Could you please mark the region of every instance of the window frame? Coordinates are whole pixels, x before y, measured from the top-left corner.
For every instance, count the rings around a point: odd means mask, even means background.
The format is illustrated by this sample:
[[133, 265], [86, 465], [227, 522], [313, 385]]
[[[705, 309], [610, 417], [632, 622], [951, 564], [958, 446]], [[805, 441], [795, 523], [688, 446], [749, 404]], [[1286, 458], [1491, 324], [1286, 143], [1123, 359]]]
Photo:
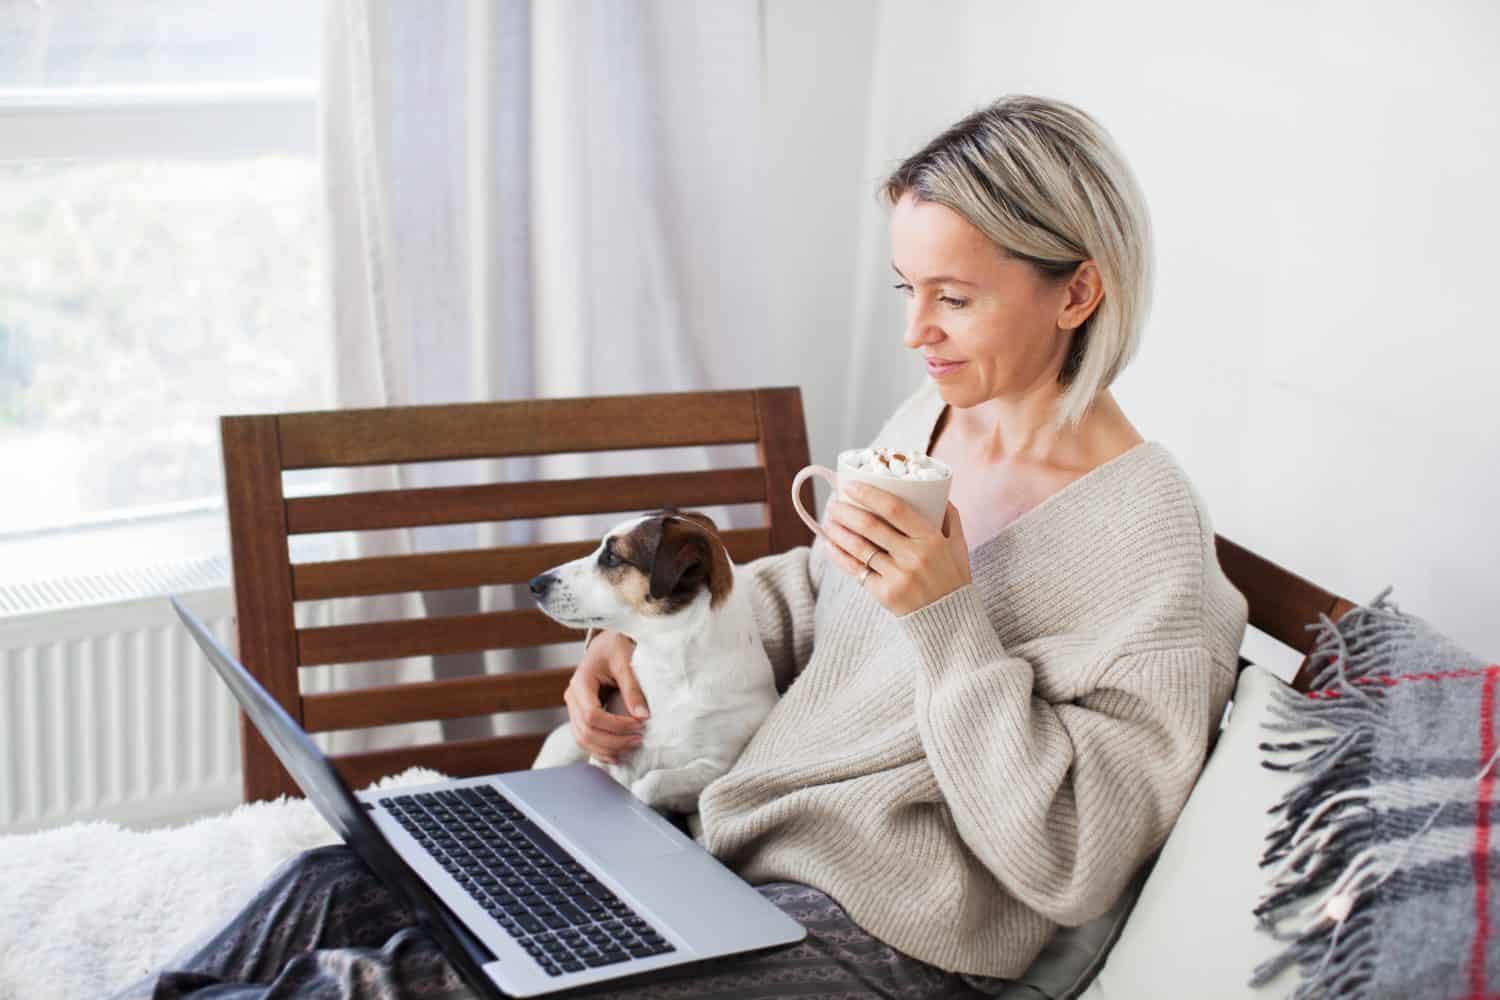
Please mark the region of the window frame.
[[[319, 155], [318, 114], [320, 83], [315, 79], [292, 79], [243, 83], [133, 85], [81, 88], [0, 88], [0, 163], [54, 164], [145, 159], [207, 160], [240, 159], [268, 154]], [[33, 544], [48, 536], [107, 534], [123, 542], [163, 522], [196, 520], [215, 513], [223, 518], [223, 497], [121, 508], [43, 525], [12, 529], [0, 523], [0, 560], [8, 549]]]
[[136, 86], [54, 89], [0, 89], [0, 161], [36, 163], [148, 158], [215, 159], [242, 158], [267, 153], [317, 154], [318, 83], [314, 80], [287, 80], [240, 84]]

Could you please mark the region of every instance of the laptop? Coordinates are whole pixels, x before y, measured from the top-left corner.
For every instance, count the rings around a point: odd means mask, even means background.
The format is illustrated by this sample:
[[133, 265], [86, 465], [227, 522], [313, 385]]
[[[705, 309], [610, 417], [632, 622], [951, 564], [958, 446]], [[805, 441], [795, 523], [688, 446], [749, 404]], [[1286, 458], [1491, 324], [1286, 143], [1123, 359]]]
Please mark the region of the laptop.
[[483, 776], [355, 794], [301, 727], [175, 597], [172, 606], [277, 757], [328, 823], [407, 908], [481, 997], [535, 996], [693, 962], [801, 941], [807, 931], [665, 818], [638, 800], [600, 768], [587, 764]]

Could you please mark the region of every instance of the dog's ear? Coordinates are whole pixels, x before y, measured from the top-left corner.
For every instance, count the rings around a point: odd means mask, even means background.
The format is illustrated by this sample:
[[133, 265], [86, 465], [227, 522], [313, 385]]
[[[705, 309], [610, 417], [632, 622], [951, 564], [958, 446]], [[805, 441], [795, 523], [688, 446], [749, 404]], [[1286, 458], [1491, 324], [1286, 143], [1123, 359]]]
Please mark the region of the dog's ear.
[[717, 526], [713, 520], [703, 513], [695, 511], [680, 512], [678, 516], [691, 520], [701, 525], [710, 533], [714, 535], [718, 534]]
[[657, 600], [674, 592], [691, 594], [688, 588], [698, 586], [706, 577], [711, 599], [711, 606], [717, 608], [733, 588], [733, 567], [712, 519], [698, 512], [664, 511], [658, 525], [657, 557], [650, 575], [650, 596]]
[[660, 600], [680, 591], [686, 591], [699, 585], [710, 570], [712, 555], [709, 537], [702, 526], [677, 514], [671, 514], [663, 518], [649, 578], [649, 597]]
[[695, 511], [682, 511], [676, 508], [669, 507], [662, 510], [660, 514], [665, 517], [672, 517], [688, 519], [701, 525], [714, 535], [718, 534], [717, 526], [713, 520], [703, 513]]

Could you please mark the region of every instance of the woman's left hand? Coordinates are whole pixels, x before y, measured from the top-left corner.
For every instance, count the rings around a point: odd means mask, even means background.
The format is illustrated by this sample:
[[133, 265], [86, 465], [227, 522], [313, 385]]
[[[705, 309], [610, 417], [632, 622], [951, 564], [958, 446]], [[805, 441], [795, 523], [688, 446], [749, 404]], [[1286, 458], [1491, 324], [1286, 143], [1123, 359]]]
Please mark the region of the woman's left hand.
[[843, 484], [850, 498], [862, 506], [833, 500], [828, 504], [825, 528], [833, 561], [845, 572], [859, 580], [877, 601], [898, 617], [915, 611], [972, 582], [967, 546], [957, 509], [950, 503], [946, 507], [943, 530], [933, 527], [909, 503], [884, 490], [855, 481]]

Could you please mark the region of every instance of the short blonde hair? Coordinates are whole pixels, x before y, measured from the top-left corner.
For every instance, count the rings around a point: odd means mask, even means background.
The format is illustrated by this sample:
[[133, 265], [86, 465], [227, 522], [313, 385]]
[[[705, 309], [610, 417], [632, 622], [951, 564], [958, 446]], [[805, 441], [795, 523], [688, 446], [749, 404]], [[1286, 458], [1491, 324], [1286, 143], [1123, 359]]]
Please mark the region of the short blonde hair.
[[1129, 167], [1109, 133], [1082, 110], [1058, 100], [1013, 94], [963, 118], [902, 163], [881, 185], [881, 193], [893, 206], [908, 192], [920, 200], [942, 204], [964, 217], [1010, 258], [1027, 261], [1047, 280], [1067, 280], [1083, 260], [1094, 260], [1105, 290], [1101, 302], [1073, 335], [1059, 381], [1067, 386], [1057, 405], [1057, 424], [1078, 424], [1098, 394], [1106, 389], [1134, 356], [1149, 309], [1154, 272], [1152, 228], [1145, 200]]

